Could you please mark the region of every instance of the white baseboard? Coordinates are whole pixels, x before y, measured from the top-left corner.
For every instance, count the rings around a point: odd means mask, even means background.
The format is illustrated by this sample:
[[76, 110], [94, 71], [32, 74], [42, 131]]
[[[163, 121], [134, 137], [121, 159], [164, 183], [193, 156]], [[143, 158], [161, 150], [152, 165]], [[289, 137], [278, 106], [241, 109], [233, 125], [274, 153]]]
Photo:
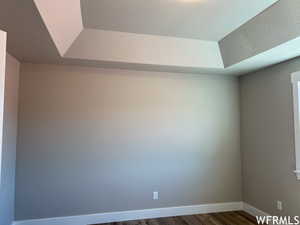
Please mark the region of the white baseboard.
[[270, 216], [270, 215], [250, 205], [246, 203], [244, 203], [244, 205], [243, 210], [249, 214], [255, 217], [258, 216]]
[[[244, 203], [244, 207], [243, 210], [249, 214], [255, 217], [261, 217], [259, 216], [263, 217], [272, 216], [267, 213], [263, 211], [258, 209], [253, 206], [246, 203]], [[269, 222], [268, 225], [274, 225], [273, 223]]]
[[228, 203], [223, 203], [209, 204], [197, 205], [174, 207], [137, 210], [126, 211], [105, 213], [85, 215], [64, 217], [50, 218], [19, 221], [15, 221], [14, 225], [86, 225], [104, 223], [125, 221], [132, 220], [154, 218], [175, 216], [186, 215], [201, 214], [217, 212], [221, 212], [243, 210], [244, 203], [240, 202], [230, 202]]

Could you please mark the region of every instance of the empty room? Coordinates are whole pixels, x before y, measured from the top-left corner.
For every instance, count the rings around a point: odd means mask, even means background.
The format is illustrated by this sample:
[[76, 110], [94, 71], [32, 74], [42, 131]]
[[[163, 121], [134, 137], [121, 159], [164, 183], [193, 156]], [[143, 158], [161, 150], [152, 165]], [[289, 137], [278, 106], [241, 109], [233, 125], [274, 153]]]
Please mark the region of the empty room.
[[0, 225], [259, 225], [300, 225], [300, 0], [45, 0], [2, 0], [0, 4]]

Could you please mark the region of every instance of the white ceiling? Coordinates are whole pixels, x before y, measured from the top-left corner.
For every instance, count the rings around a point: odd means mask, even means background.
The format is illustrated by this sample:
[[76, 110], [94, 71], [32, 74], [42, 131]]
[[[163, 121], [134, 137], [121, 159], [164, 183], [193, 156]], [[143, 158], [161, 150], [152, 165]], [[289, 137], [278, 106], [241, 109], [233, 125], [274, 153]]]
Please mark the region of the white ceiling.
[[144, 34], [159, 35], [215, 41], [220, 40], [246, 22], [276, 2], [278, 0], [183, 0], [81, 0], [82, 13], [84, 26], [88, 28]]
[[[129, 32], [109, 31], [102, 29], [91, 29], [83, 26], [81, 0], [51, 0], [51, 4], [46, 0], [31, 0], [27, 1], [12, 0], [2, 3], [0, 9], [0, 29], [8, 32], [8, 51], [22, 62], [78, 65], [111, 68], [172, 72], [206, 74], [241, 75], [300, 55], [300, 33], [299, 26], [300, 16], [299, 12], [300, 1], [290, 0], [279, 0], [274, 4], [233, 31], [220, 41], [211, 41], [158, 35], [140, 34]], [[219, 12], [210, 13], [205, 22], [205, 29], [211, 33], [221, 31], [222, 26], [216, 24], [217, 16], [220, 24], [229, 22], [229, 18], [220, 16], [220, 12], [226, 2], [228, 6], [225, 11], [230, 10], [233, 14], [248, 15], [252, 6], [256, 9], [275, 1], [259, 0], [246, 1], [242, 0], [199, 0], [205, 5], [209, 1]], [[173, 7], [173, 11], [179, 12], [179, 0], [164, 0], [163, 6]], [[97, 3], [104, 3], [109, 6], [101, 11], [110, 12], [108, 16], [114, 16], [109, 7], [118, 0], [97, 0]], [[188, 8], [201, 3], [181, 3], [185, 15]], [[165, 20], [159, 18], [156, 12], [152, 20], [158, 20], [165, 25]], [[147, 0], [151, 2], [140, 0], [148, 6], [159, 0]], [[113, 22], [120, 20], [128, 21], [119, 15], [114, 18]], [[245, 10], [238, 10], [238, 6], [231, 6], [236, 1]], [[131, 1], [131, 5], [141, 8], [141, 4]], [[116, 9], [125, 5], [119, 0], [119, 4], [115, 4]], [[143, 8], [145, 15], [151, 16], [149, 12]], [[137, 19], [141, 25], [146, 21]], [[199, 18], [204, 18], [199, 10]], [[175, 13], [173, 19], [180, 17]], [[176, 29], [184, 29], [178, 25]], [[181, 0], [185, 1], [198, 1], [196, 0]], [[208, 34], [201, 31], [201, 35]], [[231, 14], [222, 12], [222, 15]], [[165, 9], [159, 9], [160, 13]], [[218, 28], [212, 28], [213, 24]]]

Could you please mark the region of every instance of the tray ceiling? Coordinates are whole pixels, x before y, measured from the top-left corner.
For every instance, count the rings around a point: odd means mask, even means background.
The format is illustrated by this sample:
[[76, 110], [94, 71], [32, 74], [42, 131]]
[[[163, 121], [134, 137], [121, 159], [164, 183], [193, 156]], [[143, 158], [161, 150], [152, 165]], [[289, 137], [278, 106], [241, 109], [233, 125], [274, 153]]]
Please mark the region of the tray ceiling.
[[218, 41], [251, 19], [276, 2], [278, 0], [253, 0], [249, 1], [241, 0], [81, 0], [83, 23], [88, 28], [144, 34], [169, 36], [187, 38], [191, 38], [214, 41]]

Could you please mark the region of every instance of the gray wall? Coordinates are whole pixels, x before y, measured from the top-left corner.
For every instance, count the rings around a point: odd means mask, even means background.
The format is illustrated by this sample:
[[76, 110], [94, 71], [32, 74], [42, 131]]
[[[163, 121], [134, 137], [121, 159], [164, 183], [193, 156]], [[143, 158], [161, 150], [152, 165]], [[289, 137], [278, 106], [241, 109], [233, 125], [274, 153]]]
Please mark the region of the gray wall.
[[[300, 209], [300, 183], [293, 172], [295, 169], [295, 155], [294, 142], [292, 85], [291, 84], [291, 73], [300, 70], [300, 58], [298, 58], [242, 77], [240, 78], [241, 102], [241, 147], [243, 154], [243, 197], [246, 202], [264, 211], [273, 215], [299, 215]], [[284, 210], [280, 213], [276, 208], [276, 203], [277, 199], [283, 201]]]
[[[237, 201], [241, 201], [241, 176], [239, 132], [239, 95], [238, 82], [236, 78], [217, 76], [174, 74], [61, 66], [22, 64], [21, 71], [19, 129], [17, 163], [16, 220], [107, 212], [125, 210]], [[152, 201], [152, 191], [160, 191], [160, 200]]]
[[20, 64], [17, 60], [8, 54], [7, 53], [6, 64], [6, 70], [5, 91], [4, 114], [3, 134], [2, 163], [1, 177], [0, 196], [0, 225], [10, 225], [14, 219], [14, 207], [15, 185], [15, 167], [16, 151], [17, 129], [17, 116], [18, 96], [19, 74], [19, 68]]

